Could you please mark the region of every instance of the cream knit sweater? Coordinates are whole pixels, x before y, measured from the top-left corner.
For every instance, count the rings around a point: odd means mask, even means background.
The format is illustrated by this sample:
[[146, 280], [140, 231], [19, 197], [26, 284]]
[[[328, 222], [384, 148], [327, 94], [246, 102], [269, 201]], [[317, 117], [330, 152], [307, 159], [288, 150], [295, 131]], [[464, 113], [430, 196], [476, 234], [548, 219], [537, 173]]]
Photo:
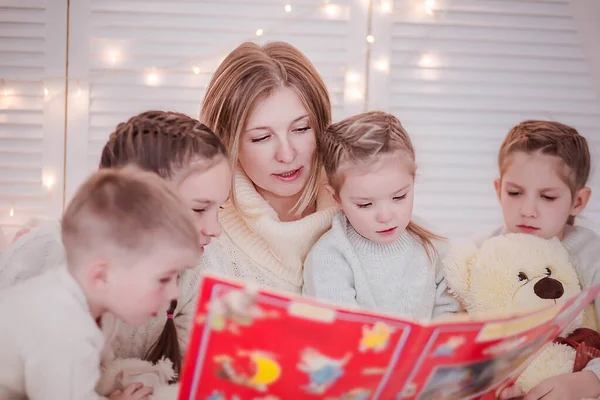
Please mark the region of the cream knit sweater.
[[[186, 348], [195, 308], [199, 282], [202, 274], [206, 271], [260, 284], [280, 290], [300, 293], [302, 285], [302, 272], [304, 260], [309, 250], [322, 234], [330, 228], [333, 217], [337, 209], [324, 190], [320, 192], [316, 212], [300, 220], [291, 222], [281, 222], [275, 212], [257, 192], [253, 184], [242, 171], [235, 173], [235, 192], [240, 205], [247, 215], [239, 215], [230, 203], [226, 204], [219, 214], [224, 233], [208, 246], [197, 267], [184, 272], [180, 279], [180, 294], [174, 320], [178, 329], [178, 334], [182, 350]], [[0, 256], [0, 290], [64, 264], [65, 256], [60, 234], [60, 223], [56, 221], [46, 221], [19, 239]], [[119, 323], [117, 334], [112, 343], [112, 349], [118, 358], [141, 358], [160, 335], [167, 318], [166, 313], [151, 320], [144, 326], [135, 328]]]

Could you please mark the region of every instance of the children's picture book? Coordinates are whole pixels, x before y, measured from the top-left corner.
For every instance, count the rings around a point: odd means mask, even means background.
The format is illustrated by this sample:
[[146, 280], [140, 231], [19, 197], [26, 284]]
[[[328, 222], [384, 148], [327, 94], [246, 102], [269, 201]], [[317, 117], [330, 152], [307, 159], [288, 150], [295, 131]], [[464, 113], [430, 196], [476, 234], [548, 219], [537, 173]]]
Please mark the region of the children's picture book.
[[554, 306], [519, 315], [486, 320], [471, 320], [465, 313], [437, 321], [421, 322], [334, 305], [312, 299], [245, 285], [235, 281], [208, 275], [202, 281], [194, 324], [180, 382], [179, 400], [239, 400], [316, 399], [338, 400], [397, 399], [493, 399], [495, 391], [502, 385], [514, 381], [545, 344], [555, 339], [600, 292], [600, 285], [589, 288], [560, 306]]

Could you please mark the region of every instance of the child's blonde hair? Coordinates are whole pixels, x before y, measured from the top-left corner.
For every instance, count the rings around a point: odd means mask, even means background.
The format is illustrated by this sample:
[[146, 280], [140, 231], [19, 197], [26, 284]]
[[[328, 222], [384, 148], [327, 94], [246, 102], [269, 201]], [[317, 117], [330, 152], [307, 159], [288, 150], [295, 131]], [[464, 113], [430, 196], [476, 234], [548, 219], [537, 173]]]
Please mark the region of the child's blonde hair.
[[80, 265], [91, 254], [106, 245], [135, 254], [145, 252], [155, 245], [156, 240], [166, 241], [201, 254], [198, 234], [192, 221], [191, 213], [176, 193], [172, 191], [164, 180], [154, 173], [143, 171], [136, 167], [129, 166], [121, 169], [102, 169], [95, 173], [80, 186], [62, 217], [62, 236], [68, 265]]
[[[228, 149], [233, 168], [237, 167], [240, 140], [249, 119], [259, 102], [266, 98], [279, 88], [289, 87], [297, 94], [308, 113], [310, 124], [318, 138], [331, 121], [331, 103], [326, 86], [313, 65], [296, 47], [284, 42], [272, 42], [262, 46], [247, 41], [234, 49], [223, 61], [214, 74], [208, 86], [202, 106], [200, 120], [213, 130], [225, 143]], [[322, 167], [320, 157], [315, 155], [309, 180], [293, 210], [298, 216], [316, 201]], [[233, 205], [237, 207], [234, 189], [231, 197]]]
[[[577, 130], [567, 125], [554, 121], [528, 120], [522, 122], [511, 129], [504, 140], [499, 150], [498, 161], [501, 179], [510, 162], [511, 155], [517, 152], [523, 152], [529, 154], [538, 152], [542, 154], [558, 157], [564, 164], [565, 168], [559, 171], [559, 176], [569, 188], [573, 199], [577, 191], [585, 186], [589, 177], [591, 166], [591, 158], [587, 140], [579, 134]], [[570, 216], [567, 223], [573, 225], [575, 220], [575, 216]]]
[[[344, 175], [340, 171], [340, 166], [344, 163], [369, 163], [375, 161], [379, 156], [393, 153], [397, 151], [401, 152], [408, 158], [410, 173], [414, 179], [416, 172], [415, 152], [410, 138], [398, 119], [389, 113], [373, 111], [356, 115], [330, 125], [323, 135], [319, 136], [319, 146], [328, 180], [337, 197], [343, 184]], [[410, 220], [406, 230], [422, 244], [430, 258], [436, 252], [432, 241], [443, 238]]]

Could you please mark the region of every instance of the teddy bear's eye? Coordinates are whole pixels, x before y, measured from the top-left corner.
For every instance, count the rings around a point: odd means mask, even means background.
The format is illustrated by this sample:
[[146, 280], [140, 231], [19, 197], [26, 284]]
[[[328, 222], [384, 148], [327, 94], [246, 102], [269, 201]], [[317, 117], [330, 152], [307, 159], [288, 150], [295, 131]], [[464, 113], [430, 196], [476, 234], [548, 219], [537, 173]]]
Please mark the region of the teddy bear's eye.
[[523, 281], [528, 280], [528, 278], [526, 274], [522, 272], [521, 271], [518, 275], [518, 277], [519, 281]]
[[547, 276], [551, 276], [552, 272], [551, 272], [550, 268], [546, 267], [546, 274]]

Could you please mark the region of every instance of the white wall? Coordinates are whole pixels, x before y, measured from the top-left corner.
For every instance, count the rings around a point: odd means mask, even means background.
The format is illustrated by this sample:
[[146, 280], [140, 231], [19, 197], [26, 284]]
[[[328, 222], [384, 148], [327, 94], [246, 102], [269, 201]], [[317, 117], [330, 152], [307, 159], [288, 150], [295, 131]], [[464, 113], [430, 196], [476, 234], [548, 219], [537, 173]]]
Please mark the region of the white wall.
[[[13, 79], [15, 92], [0, 98], [0, 224], [9, 231], [32, 215], [59, 216], [63, 198], [67, 201], [83, 178], [96, 167], [102, 145], [117, 123], [147, 108], [176, 109], [197, 117], [206, 86], [219, 61], [242, 40], [286, 40], [297, 46], [312, 59], [331, 92], [335, 119], [368, 109], [385, 109], [400, 117], [413, 138], [420, 166], [415, 211], [451, 236], [467, 236], [500, 223], [492, 182], [496, 174], [496, 151], [509, 127], [527, 118], [556, 119], [575, 126], [589, 139], [595, 158], [600, 148], [600, 107], [598, 103], [600, 52], [595, 44], [599, 13], [597, 0], [513, 0], [280, 0], [266, 1], [106, 0], [70, 1], [69, 50], [66, 56], [66, 0], [0, 0], [0, 78]], [[590, 184], [596, 193], [586, 214], [588, 223], [600, 223], [600, 187], [597, 173]], [[43, 176], [51, 176], [55, 181], [50, 191], [43, 187]], [[42, 86], [52, 86], [49, 96], [44, 97]], [[366, 38], [370, 32], [376, 40], [368, 45]], [[68, 60], [68, 82], [62, 80]]]

